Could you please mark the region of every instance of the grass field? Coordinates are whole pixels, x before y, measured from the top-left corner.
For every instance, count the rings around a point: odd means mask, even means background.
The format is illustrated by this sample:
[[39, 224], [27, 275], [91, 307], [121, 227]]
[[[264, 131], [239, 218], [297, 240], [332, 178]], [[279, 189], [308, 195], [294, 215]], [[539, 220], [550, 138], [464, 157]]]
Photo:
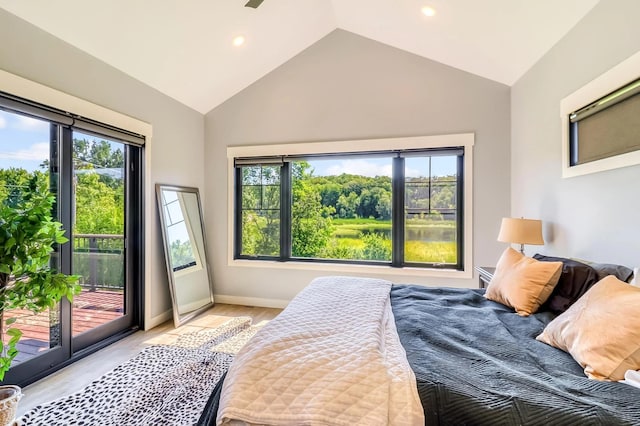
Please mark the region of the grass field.
[[[405, 262], [450, 263], [457, 263], [457, 248], [455, 240], [455, 221], [438, 221], [422, 219], [410, 219], [407, 224], [407, 240], [405, 244]], [[365, 244], [361, 236], [368, 233], [378, 233], [385, 237], [384, 243], [391, 252], [391, 222], [372, 219], [333, 219], [335, 230], [333, 234], [336, 246], [344, 252], [355, 252], [365, 249]], [[436, 241], [427, 241], [434, 238]]]

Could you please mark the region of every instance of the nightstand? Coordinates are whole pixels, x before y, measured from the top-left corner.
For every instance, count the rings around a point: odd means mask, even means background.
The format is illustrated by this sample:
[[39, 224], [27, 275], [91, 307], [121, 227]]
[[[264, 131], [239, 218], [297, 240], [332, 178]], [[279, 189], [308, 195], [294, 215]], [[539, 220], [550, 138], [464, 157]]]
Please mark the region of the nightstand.
[[486, 288], [493, 277], [496, 268], [494, 267], [482, 267], [480, 266], [475, 268], [479, 273], [479, 288]]

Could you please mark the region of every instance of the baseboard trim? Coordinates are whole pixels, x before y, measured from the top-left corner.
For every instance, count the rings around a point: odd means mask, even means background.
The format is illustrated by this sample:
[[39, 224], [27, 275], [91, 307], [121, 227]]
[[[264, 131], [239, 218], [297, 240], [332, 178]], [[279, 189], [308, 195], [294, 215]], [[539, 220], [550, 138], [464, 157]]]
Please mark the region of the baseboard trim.
[[173, 314], [172, 310], [168, 310], [161, 314], [154, 317], [152, 317], [147, 321], [145, 323], [144, 330], [149, 330], [167, 321], [172, 319]]
[[251, 297], [247, 297], [228, 295], [224, 295], [214, 294], [214, 299], [215, 303], [261, 307], [274, 308], [285, 308], [288, 304], [290, 300], [274, 299], [259, 298]]
[[[215, 294], [214, 299], [215, 303], [237, 305], [283, 309], [288, 305], [289, 300], [247, 297], [228, 295], [223, 295]], [[169, 310], [151, 318], [145, 322], [144, 330], [149, 330], [167, 321], [172, 319], [173, 314], [172, 310]]]

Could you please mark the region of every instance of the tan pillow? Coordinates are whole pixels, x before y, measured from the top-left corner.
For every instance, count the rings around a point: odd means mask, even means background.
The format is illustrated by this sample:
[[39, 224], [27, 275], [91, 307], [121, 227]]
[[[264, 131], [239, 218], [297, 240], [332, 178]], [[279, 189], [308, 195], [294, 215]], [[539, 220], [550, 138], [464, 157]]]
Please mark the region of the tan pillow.
[[486, 298], [514, 308], [519, 315], [526, 316], [536, 312], [539, 307], [545, 302], [552, 292], [558, 281], [562, 271], [562, 262], [543, 262], [525, 256], [519, 252], [509, 247], [503, 253], [497, 264], [494, 275], [485, 293]]
[[570, 353], [573, 357], [584, 369], [586, 375], [591, 379], [619, 381], [623, 379], [626, 370], [640, 370], [640, 288], [631, 286], [613, 276], [607, 276], [592, 287], [566, 311], [551, 321], [536, 339]]

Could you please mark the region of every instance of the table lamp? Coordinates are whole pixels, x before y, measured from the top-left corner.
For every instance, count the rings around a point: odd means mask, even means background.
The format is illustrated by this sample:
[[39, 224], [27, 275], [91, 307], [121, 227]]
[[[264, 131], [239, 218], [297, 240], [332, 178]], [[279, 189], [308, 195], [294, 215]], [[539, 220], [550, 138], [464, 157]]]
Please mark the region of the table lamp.
[[542, 232], [542, 221], [540, 220], [517, 218], [503, 218], [502, 221], [500, 231], [497, 240], [501, 242], [513, 243], [521, 245], [520, 250], [523, 255], [524, 253], [524, 244], [539, 245], [543, 245], [544, 243]]

